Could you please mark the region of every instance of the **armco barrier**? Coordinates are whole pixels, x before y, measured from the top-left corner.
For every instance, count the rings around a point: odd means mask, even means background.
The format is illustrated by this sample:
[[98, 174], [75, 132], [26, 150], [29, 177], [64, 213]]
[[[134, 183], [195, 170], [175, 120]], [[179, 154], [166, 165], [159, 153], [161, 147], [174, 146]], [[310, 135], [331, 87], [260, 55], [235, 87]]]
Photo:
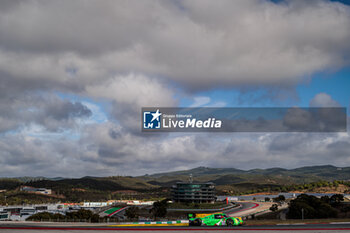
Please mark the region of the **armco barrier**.
[[226, 207], [214, 209], [173, 209], [169, 208], [168, 211], [171, 212], [212, 212], [212, 213], [216, 212], [220, 212], [229, 210], [238, 208], [241, 206], [239, 205], [232, 205], [232, 204]]

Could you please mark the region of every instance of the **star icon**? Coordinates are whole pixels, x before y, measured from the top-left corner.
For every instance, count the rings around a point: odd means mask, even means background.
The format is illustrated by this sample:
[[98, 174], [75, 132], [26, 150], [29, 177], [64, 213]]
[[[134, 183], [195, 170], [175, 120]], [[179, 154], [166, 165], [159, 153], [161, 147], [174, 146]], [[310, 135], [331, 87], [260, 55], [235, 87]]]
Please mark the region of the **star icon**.
[[152, 122], [156, 119], [158, 122], [159, 120], [159, 116], [163, 115], [161, 114], [163, 113], [159, 113], [159, 109], [157, 109], [156, 113], [152, 113], [153, 118], [152, 118], [151, 122]]

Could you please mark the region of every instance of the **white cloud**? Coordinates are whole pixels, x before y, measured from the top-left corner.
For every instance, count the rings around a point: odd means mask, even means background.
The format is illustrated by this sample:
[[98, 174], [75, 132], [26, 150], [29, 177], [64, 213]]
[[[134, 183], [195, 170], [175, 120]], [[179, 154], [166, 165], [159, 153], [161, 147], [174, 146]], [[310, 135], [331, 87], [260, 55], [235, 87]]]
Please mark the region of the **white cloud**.
[[209, 97], [203, 96], [200, 96], [192, 98], [194, 99], [194, 101], [191, 105], [190, 107], [199, 107], [204, 105], [208, 105], [206, 104], [210, 103], [211, 99]]
[[[139, 1], [135, 0], [105, 1], [58, 1], [28, 0], [0, 2], [0, 132], [8, 132], [25, 124], [33, 127], [31, 121], [40, 126], [38, 134], [29, 135], [28, 131], [13, 132], [0, 138], [0, 175], [55, 175], [76, 176], [127, 173], [131, 175], [187, 168], [203, 165], [211, 166], [248, 168], [277, 166], [292, 167], [315, 163], [331, 163], [340, 166], [350, 162], [344, 155], [334, 156], [348, 151], [349, 136], [337, 134], [329, 135], [304, 134], [296, 136], [287, 136], [283, 134], [195, 135], [145, 135], [140, 133], [140, 107], [152, 106], [169, 107], [178, 105], [179, 90], [188, 90], [189, 95], [195, 90], [214, 89], [218, 87], [239, 88], [269, 87], [286, 90], [297, 83], [307, 80], [311, 74], [325, 70], [334, 70], [347, 64], [350, 50], [350, 8], [340, 3], [324, 1], [288, 1], [277, 4], [268, 1], [254, 0], [250, 1], [244, 0]], [[53, 91], [84, 96], [90, 99], [103, 100], [109, 103], [108, 121], [95, 104], [78, 104], [58, 99], [47, 93]], [[82, 136], [73, 142], [66, 136], [42, 139], [42, 128], [56, 132], [63, 128], [77, 128]], [[327, 93], [319, 93], [310, 102], [310, 106], [339, 106]], [[194, 106], [223, 106], [226, 104], [204, 96], [194, 98]], [[97, 124], [87, 119], [88, 124], [82, 127], [79, 115], [83, 110], [101, 123]], [[33, 108], [37, 109], [37, 116], [31, 112]]]
[[218, 101], [211, 103], [205, 106], [208, 107], [218, 107], [216, 108], [223, 107], [224, 107], [228, 104], [226, 102], [222, 101]]
[[29, 127], [34, 124], [48, 131], [57, 132], [67, 129], [74, 129], [77, 125], [79, 119], [86, 119], [90, 117], [92, 113], [91, 110], [79, 102], [72, 102], [69, 100], [64, 100], [53, 94], [45, 92], [40, 94], [36, 93], [18, 93], [16, 97], [10, 96], [4, 97], [0, 99], [0, 133], [25, 127]]
[[131, 73], [127, 75], [120, 75], [101, 83], [86, 87], [86, 95], [96, 98], [103, 98], [112, 102], [110, 113], [121, 125], [135, 132], [140, 132], [140, 116], [142, 107], [169, 107], [176, 106], [177, 102], [174, 98], [175, 93], [173, 89], [166, 86], [158, 78], [151, 78], [144, 75]]
[[244, 169], [278, 167], [292, 168], [306, 165], [325, 164], [332, 164], [336, 166], [344, 166], [350, 162], [347, 154], [349, 150], [350, 140], [348, 133], [330, 134], [286, 133], [273, 133], [269, 134], [259, 133], [233, 134], [228, 139], [227, 135], [210, 133], [211, 134], [151, 135], [146, 137], [131, 133], [118, 125], [110, 122], [96, 124], [90, 124], [83, 129], [81, 138], [73, 141], [68, 138], [42, 138], [32, 137], [22, 134], [4, 136], [0, 141], [0, 176], [40, 175], [51, 176], [73, 176], [77, 177], [87, 175], [113, 175], [117, 174], [136, 175], [197, 167], [198, 166], [223, 167], [234, 167]]
[[318, 93], [318, 94], [314, 96], [314, 97], [310, 102], [310, 107], [340, 107], [340, 104], [332, 98], [329, 94], [325, 93]]
[[[232, 87], [243, 85], [288, 86], [297, 84], [313, 73], [342, 66], [347, 63], [346, 56], [349, 52], [350, 28], [350, 7], [335, 2], [317, 1], [290, 1], [277, 4], [267, 1], [231, 1], [221, 0], [215, 3], [209, 0], [191, 1], [154, 1], [146, 2], [132, 1], [106, 1], [102, 2], [88, 1], [83, 3], [79, 1], [24, 1], [17, 5], [14, 4], [0, 14], [0, 35], [1, 44], [0, 69], [13, 75], [24, 78], [30, 75], [34, 78], [52, 82], [61, 87], [84, 86], [84, 84], [111, 77], [116, 72], [137, 72], [155, 76], [181, 84], [186, 88], [199, 90], [221, 86]], [[77, 70], [77, 80], [72, 79], [65, 71], [70, 64]]]
[[99, 122], [97, 123], [107, 122], [108, 120], [108, 119], [101, 106], [98, 106], [98, 105], [91, 102], [84, 101], [81, 103], [87, 107], [87, 108], [91, 110], [92, 114], [92, 116], [88, 119], [82, 119], [82, 120], [81, 124], [88, 123], [94, 123]]
[[143, 106], [172, 106], [175, 102], [173, 98], [173, 91], [167, 87], [161, 82], [155, 78], [151, 78], [141, 74], [134, 74], [133, 73], [126, 75], [120, 75], [101, 83], [86, 87], [86, 94], [94, 97], [101, 98], [105, 98], [120, 103], [126, 104], [133, 105], [133, 108], [138, 109]]

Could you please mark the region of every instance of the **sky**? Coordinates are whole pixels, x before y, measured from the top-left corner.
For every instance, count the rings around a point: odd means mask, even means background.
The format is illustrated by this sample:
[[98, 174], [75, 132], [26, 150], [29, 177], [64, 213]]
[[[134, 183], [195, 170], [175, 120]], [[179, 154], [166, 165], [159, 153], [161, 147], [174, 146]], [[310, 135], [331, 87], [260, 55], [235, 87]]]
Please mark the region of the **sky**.
[[0, 2], [0, 177], [30, 176], [67, 177], [124, 175], [139, 175], [194, 168], [200, 166], [246, 169], [275, 167], [292, 168], [304, 166], [331, 164], [338, 167], [350, 166], [350, 138], [348, 132], [334, 133], [142, 133], [140, 126], [141, 107], [149, 106], [172, 107], [341, 107], [350, 108], [350, 7], [348, 1], [306, 0], [275, 1], [263, 0], [152, 0], [148, 1], [128, 0], [75, 1], [33, 0], [6, 0]]

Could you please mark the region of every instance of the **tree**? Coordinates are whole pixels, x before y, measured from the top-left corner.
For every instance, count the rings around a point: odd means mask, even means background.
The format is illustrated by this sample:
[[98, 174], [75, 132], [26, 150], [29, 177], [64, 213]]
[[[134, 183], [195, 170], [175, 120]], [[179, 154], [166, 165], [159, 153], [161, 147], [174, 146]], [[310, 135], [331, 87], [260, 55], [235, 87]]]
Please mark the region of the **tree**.
[[330, 204], [330, 197], [328, 196], [322, 196], [321, 199], [321, 201], [325, 203]]
[[333, 183], [335, 187], [339, 187], [339, 181], [335, 180]]
[[272, 199], [276, 202], [281, 202], [285, 201], [285, 196], [284, 195], [280, 195], [277, 197]]
[[302, 211], [304, 214], [304, 218], [306, 219], [323, 218], [327, 218], [336, 217], [337, 215], [337, 210], [331, 207], [332, 206], [327, 203], [328, 198], [318, 198], [314, 196], [310, 195], [302, 194], [295, 199], [290, 202], [289, 206], [289, 210], [287, 214], [287, 218], [294, 219], [301, 219], [302, 217]]
[[273, 204], [270, 208], [270, 210], [274, 212], [278, 210], [278, 205], [277, 204]]
[[156, 220], [157, 217], [161, 217], [159, 218], [165, 217], [167, 213], [168, 199], [165, 199], [165, 200], [154, 202], [152, 209], [150, 211], [153, 215]]
[[64, 215], [56, 213], [57, 214], [53, 214], [48, 212], [40, 212], [38, 213], [37, 213], [33, 215], [32, 215], [25, 220], [28, 221], [39, 221], [44, 220], [48, 221], [49, 219], [53, 220], [54, 219], [64, 219], [65, 217]]
[[344, 202], [344, 196], [341, 194], [335, 194], [331, 196], [330, 199], [330, 203], [333, 207], [338, 206], [339, 206], [339, 205], [343, 200]]
[[91, 222], [98, 222], [99, 220], [99, 215], [97, 214], [93, 214], [93, 212], [89, 210], [81, 209], [75, 212], [70, 212], [66, 213], [67, 218], [70, 219], [80, 219], [91, 220]]
[[130, 207], [125, 210], [125, 214], [127, 218], [131, 220], [133, 219], [137, 219], [139, 216], [139, 208], [134, 206], [133, 206], [131, 207]]
[[279, 197], [279, 201], [285, 201], [286, 199], [284, 195], [279, 195], [278, 199]]

